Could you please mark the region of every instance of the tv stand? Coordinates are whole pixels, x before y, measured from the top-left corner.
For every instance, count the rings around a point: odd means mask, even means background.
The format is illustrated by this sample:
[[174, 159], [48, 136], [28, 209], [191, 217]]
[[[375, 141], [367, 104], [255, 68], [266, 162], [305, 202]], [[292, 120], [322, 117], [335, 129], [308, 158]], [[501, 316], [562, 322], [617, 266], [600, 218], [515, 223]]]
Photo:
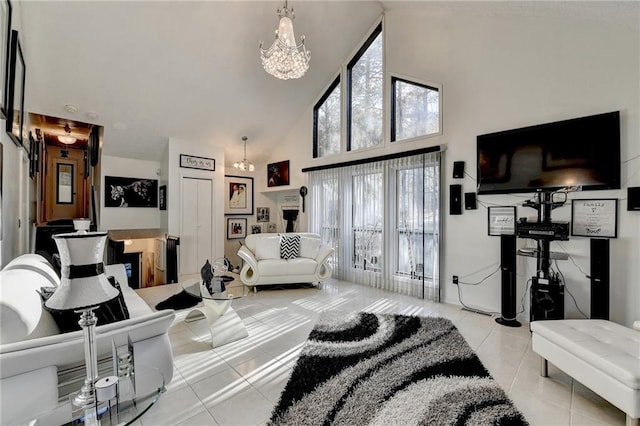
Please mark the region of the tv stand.
[[518, 238], [527, 238], [536, 240], [537, 248], [534, 253], [537, 260], [536, 276], [532, 278], [530, 310], [530, 321], [545, 319], [564, 319], [564, 287], [555, 276], [551, 275], [551, 260], [561, 258], [550, 251], [550, 241], [568, 240], [568, 232], [564, 232], [564, 224], [551, 222], [551, 215], [552, 210], [565, 204], [566, 199], [560, 202], [554, 201], [552, 192], [541, 192], [536, 195], [536, 200], [527, 200], [522, 206], [537, 209], [537, 222], [542, 229], [551, 231], [537, 233], [518, 233]]

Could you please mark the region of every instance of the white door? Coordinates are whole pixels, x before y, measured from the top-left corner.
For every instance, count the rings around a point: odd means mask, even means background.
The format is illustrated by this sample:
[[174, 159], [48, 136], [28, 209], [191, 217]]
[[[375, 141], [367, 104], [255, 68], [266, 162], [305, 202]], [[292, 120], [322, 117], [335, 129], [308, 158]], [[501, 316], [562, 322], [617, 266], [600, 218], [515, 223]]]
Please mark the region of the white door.
[[213, 182], [209, 179], [190, 178], [182, 177], [181, 196], [182, 201], [181, 214], [180, 257], [180, 275], [194, 274], [199, 273], [206, 260], [213, 262], [213, 243], [214, 239], [212, 221], [213, 208], [212, 204], [213, 196]]

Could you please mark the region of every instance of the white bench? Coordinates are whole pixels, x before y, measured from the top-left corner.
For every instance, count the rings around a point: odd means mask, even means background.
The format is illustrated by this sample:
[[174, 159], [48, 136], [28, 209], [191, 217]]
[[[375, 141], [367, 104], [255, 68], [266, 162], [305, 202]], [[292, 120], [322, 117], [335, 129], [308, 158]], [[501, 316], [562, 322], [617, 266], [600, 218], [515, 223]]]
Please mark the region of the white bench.
[[547, 377], [547, 361], [551, 362], [557, 367], [626, 413], [626, 426], [638, 426], [640, 415], [640, 321], [633, 324], [636, 330], [605, 320], [546, 320], [531, 322], [533, 351], [541, 356], [541, 375]]

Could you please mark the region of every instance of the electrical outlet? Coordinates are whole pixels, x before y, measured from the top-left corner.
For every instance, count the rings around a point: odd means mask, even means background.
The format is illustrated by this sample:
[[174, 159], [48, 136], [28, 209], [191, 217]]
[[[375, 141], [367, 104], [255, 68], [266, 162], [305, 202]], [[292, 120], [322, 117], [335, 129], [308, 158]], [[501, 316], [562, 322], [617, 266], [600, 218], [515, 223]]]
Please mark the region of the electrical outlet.
[[453, 284], [458, 285], [459, 281], [459, 277], [457, 275], [453, 275]]

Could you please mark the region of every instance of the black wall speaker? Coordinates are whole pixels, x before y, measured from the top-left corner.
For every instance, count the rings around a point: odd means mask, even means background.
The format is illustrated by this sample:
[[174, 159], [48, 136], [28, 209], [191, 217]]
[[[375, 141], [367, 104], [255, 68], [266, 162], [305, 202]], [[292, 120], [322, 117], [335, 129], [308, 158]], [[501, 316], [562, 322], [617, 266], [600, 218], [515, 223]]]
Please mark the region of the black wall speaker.
[[592, 238], [590, 241], [590, 270], [591, 292], [591, 308], [590, 315], [591, 319], [602, 319], [609, 320], [610, 282], [609, 280], [610, 276], [610, 243], [608, 239], [598, 239]]
[[496, 322], [502, 325], [512, 327], [520, 327], [521, 323], [516, 320], [516, 235], [501, 235], [500, 239], [501, 281], [501, 318], [496, 318]]
[[462, 215], [462, 185], [456, 184], [452, 184], [450, 187], [450, 215]]
[[453, 178], [463, 178], [464, 176], [465, 161], [455, 161], [453, 164]]
[[640, 187], [629, 187], [627, 190], [627, 210], [632, 211], [640, 211]]
[[475, 192], [464, 193], [465, 209], [468, 210], [473, 210], [477, 209], [477, 205], [476, 194]]

